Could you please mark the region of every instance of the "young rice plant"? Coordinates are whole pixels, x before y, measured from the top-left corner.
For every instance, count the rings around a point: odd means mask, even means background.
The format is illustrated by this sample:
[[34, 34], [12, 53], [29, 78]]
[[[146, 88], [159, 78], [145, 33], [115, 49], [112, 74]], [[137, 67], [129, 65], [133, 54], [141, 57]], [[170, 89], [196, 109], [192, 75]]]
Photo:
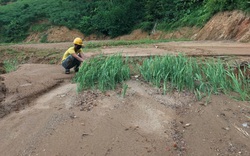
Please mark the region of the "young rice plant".
[[234, 72], [230, 69], [229, 65], [225, 65], [221, 60], [206, 60], [201, 62], [198, 59], [186, 57], [180, 54], [179, 56], [167, 55], [163, 57], [152, 57], [148, 59], [144, 60], [143, 65], [139, 66], [141, 74], [146, 81], [150, 82], [160, 88], [161, 86], [163, 89], [163, 93], [166, 94], [166, 91], [177, 89], [178, 91], [182, 91], [186, 89], [193, 91], [199, 100], [203, 98], [203, 94], [209, 95], [223, 93], [227, 94], [231, 92], [235, 92], [239, 95], [238, 99], [246, 101], [250, 100], [250, 91], [249, 82], [241, 71], [239, 75], [235, 75]]
[[[229, 65], [225, 64], [221, 59], [201, 60], [184, 56], [180, 54], [176, 56], [168, 55], [161, 57], [158, 56], [145, 59], [142, 64], [137, 66], [138, 70], [144, 79], [145, 81], [149, 82], [162, 89], [164, 94], [175, 89], [179, 91], [188, 90], [193, 91], [199, 101], [200, 100], [207, 95], [208, 97], [206, 101], [208, 102], [211, 94], [228, 94], [233, 92], [237, 94], [237, 99], [245, 101], [250, 101], [250, 82], [244, 75], [244, 71], [240, 71], [239, 74], [235, 74], [233, 70], [231, 70]], [[101, 55], [84, 62], [83, 63], [79, 71], [76, 75], [75, 80], [78, 85], [78, 91], [94, 88], [103, 91], [115, 89], [117, 84], [129, 79], [130, 77], [130, 71], [128, 58], [124, 59], [121, 55], [105, 56]], [[124, 97], [126, 90], [126, 86], [123, 86], [124, 90]]]
[[110, 90], [111, 89], [115, 89], [116, 85], [130, 78], [130, 70], [128, 64], [128, 60], [126, 57], [125, 61], [121, 55], [115, 55], [104, 57], [106, 56], [101, 55], [97, 57], [96, 57], [84, 62], [83, 63], [78, 73], [76, 74], [75, 79], [78, 85], [78, 91], [80, 91], [84, 89], [91, 89], [97, 88], [102, 91]]

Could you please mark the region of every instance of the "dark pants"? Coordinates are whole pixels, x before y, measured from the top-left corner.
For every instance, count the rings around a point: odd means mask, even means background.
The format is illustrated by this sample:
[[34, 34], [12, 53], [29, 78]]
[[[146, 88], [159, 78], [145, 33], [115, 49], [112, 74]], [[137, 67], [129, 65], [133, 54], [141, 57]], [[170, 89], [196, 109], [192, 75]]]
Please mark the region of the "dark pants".
[[80, 61], [75, 58], [71, 55], [70, 55], [62, 62], [62, 66], [66, 69], [70, 69], [74, 67], [75, 67], [75, 69], [79, 68], [79, 67], [81, 63]]

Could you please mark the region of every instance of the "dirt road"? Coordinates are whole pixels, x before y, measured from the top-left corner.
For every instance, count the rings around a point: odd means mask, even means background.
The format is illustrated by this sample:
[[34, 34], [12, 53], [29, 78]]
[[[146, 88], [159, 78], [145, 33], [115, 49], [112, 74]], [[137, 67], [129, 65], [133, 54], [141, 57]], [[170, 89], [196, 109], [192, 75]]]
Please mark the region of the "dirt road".
[[[211, 101], [206, 106], [205, 101], [196, 101], [193, 94], [188, 92], [176, 92], [163, 95], [158, 89], [151, 86], [134, 78], [126, 83], [129, 87], [126, 96], [122, 98], [120, 89], [103, 93], [96, 91], [85, 91], [80, 93], [76, 92], [76, 85], [70, 81], [75, 74], [65, 75], [61, 65], [38, 64], [40, 63], [34, 64], [23, 64], [14, 72], [0, 75], [1, 79], [1, 97], [0, 113], [1, 117], [0, 122], [0, 153], [5, 156], [22, 155], [47, 155], [51, 156], [80, 155], [110, 155], [114, 156], [119, 155], [129, 156], [136, 155], [148, 155], [152, 156], [159, 155], [190, 155], [194, 156], [207, 155], [241, 155], [246, 156], [250, 155], [250, 102], [236, 101], [225, 95], [215, 95], [211, 97]], [[184, 52], [189, 55], [240, 55], [241, 57], [233, 57], [233, 59], [250, 61], [249, 43], [219, 42], [176, 42], [147, 45], [112, 47], [102, 47], [98, 52], [111, 53], [123, 52], [124, 55], [142, 56]], [[55, 48], [61, 50], [65, 49], [72, 43], [56, 43], [52, 44], [34, 44], [14, 45], [15, 48], [28, 49], [51, 49]], [[91, 56], [96, 54], [89, 51], [86, 55]]]
[[[88, 51], [87, 55], [91, 56], [96, 54], [98, 52], [107, 54], [122, 53], [124, 54], [122, 55], [137, 56], [159, 55], [170, 54], [184, 53], [192, 56], [195, 55], [200, 56], [200, 55], [204, 56], [219, 55], [219, 56], [224, 55], [229, 56], [227, 55], [234, 56], [246, 56], [250, 57], [250, 43], [243, 43], [228, 41], [216, 41], [218, 42], [212, 41], [187, 41], [185, 42], [174, 42], [160, 43], [145, 45], [126, 46], [110, 47], [103, 47], [97, 50], [98, 51], [93, 53]], [[15, 48], [24, 49], [31, 49], [29, 48], [38, 49], [58, 49], [63, 51], [73, 44], [70, 42], [63, 43], [57, 43], [35, 44], [22, 44], [10, 46]], [[100, 41], [88, 41], [91, 42], [102, 42]]]

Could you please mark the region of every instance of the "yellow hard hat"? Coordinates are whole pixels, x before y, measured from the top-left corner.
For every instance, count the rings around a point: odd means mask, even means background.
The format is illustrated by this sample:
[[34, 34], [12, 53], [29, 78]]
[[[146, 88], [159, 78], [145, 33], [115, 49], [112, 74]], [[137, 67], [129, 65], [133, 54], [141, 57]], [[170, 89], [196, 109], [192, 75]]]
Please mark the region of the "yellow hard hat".
[[78, 37], [74, 39], [73, 43], [77, 45], [82, 45], [83, 47], [83, 42], [81, 38]]

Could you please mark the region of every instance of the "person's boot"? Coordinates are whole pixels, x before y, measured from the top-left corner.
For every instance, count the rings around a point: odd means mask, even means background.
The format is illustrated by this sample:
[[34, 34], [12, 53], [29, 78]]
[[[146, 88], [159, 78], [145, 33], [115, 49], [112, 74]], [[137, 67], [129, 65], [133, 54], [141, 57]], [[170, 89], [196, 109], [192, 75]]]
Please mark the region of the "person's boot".
[[76, 66], [74, 69], [75, 72], [78, 72], [79, 70], [78, 66], [77, 68]]
[[65, 74], [70, 74], [70, 69], [66, 69], [65, 72]]

